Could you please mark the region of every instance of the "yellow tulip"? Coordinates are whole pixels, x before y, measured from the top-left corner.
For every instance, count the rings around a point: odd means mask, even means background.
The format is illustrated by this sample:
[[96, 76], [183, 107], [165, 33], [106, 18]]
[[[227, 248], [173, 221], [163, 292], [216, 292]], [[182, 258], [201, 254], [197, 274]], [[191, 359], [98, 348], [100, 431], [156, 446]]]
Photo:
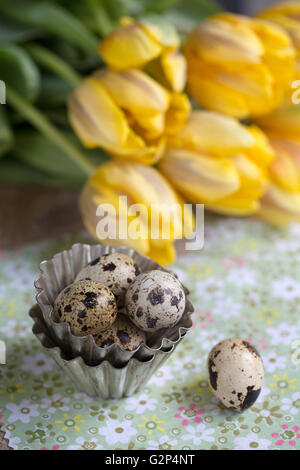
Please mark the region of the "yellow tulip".
[[182, 53], [178, 50], [180, 46], [180, 41], [175, 29], [171, 24], [156, 20], [153, 23], [150, 19], [146, 19], [139, 21], [135, 21], [129, 18], [125, 18], [121, 23], [121, 26], [102, 40], [99, 46], [100, 53], [106, 63], [111, 70], [118, 71], [126, 70], [132, 68], [149, 67], [149, 71], [160, 81], [165, 82], [169, 88], [177, 92], [181, 92], [185, 86], [186, 78], [186, 62]]
[[275, 157], [269, 168], [269, 172], [271, 183], [261, 201], [260, 217], [276, 225], [288, 225], [292, 220], [300, 221], [300, 106], [295, 104], [289, 104], [287, 99], [284, 104], [279, 108], [271, 113], [258, 119], [257, 120], [260, 126], [268, 137], [270, 143], [274, 151]]
[[275, 137], [270, 137], [270, 141], [275, 153], [275, 158], [270, 166], [269, 170], [271, 182], [265, 194], [262, 198], [259, 216], [271, 223], [278, 225], [286, 225], [293, 221], [300, 221], [300, 137], [298, 134], [298, 139], [291, 140]]
[[158, 161], [164, 149], [166, 135], [178, 131], [184, 123], [190, 111], [190, 104], [186, 95], [169, 91], [141, 70], [133, 69], [116, 72], [106, 69], [101, 69], [83, 81], [73, 93], [69, 100], [69, 111], [70, 121], [75, 131], [85, 146], [90, 148], [101, 147], [116, 159], [130, 160], [146, 164], [152, 164]]
[[299, 80], [300, 76], [300, 5], [299, 1], [289, 1], [287, 2], [282, 2], [278, 4], [272, 6], [262, 11], [258, 15], [258, 17], [263, 18], [269, 21], [273, 22], [277, 24], [286, 30], [289, 34], [291, 38], [297, 54], [296, 65], [296, 76]]
[[288, 99], [284, 104], [273, 112], [259, 118], [255, 120], [263, 130], [264, 129], [267, 133], [285, 138], [290, 139], [296, 138], [300, 136], [300, 104], [296, 104], [288, 103]]
[[195, 203], [204, 203], [208, 209], [225, 214], [240, 215], [248, 215], [256, 212], [259, 208], [259, 200], [266, 188], [268, 181], [267, 168], [273, 158], [273, 152], [263, 132], [255, 126], [244, 126], [234, 119], [211, 111], [194, 111], [179, 133], [175, 136], [169, 138], [167, 148], [159, 164], [159, 169], [177, 190], [186, 198]]
[[270, 142], [275, 152], [276, 157], [270, 166], [269, 171], [273, 181], [284, 189], [291, 192], [300, 192], [300, 138], [298, 142], [288, 141], [276, 138], [269, 138]]
[[288, 35], [278, 26], [261, 19], [253, 19], [228, 13], [222, 13], [200, 23], [189, 35], [184, 50], [188, 66], [188, 86], [191, 96], [208, 109], [212, 109], [237, 118], [246, 118], [250, 116], [258, 116], [269, 112], [280, 104], [294, 74], [295, 68], [295, 51]]
[[[182, 211], [183, 200], [176, 193], [161, 174], [155, 168], [135, 163], [110, 161], [97, 168], [96, 172], [88, 181], [83, 189], [80, 200], [81, 213], [85, 224], [90, 233], [102, 243], [116, 246], [125, 245], [135, 249], [142, 254], [151, 257], [163, 265], [172, 262], [175, 257], [174, 241], [182, 236], [192, 233], [194, 223], [191, 211]], [[104, 215], [97, 213], [97, 208], [105, 203], [106, 224], [109, 219], [113, 224], [115, 215], [117, 215], [116, 233], [113, 238], [104, 239], [99, 233], [98, 225]], [[119, 235], [119, 230], [125, 223], [127, 227], [124, 233], [124, 239]], [[170, 230], [165, 229], [164, 220], [170, 220]], [[131, 230], [133, 226], [137, 228], [137, 233], [133, 238]], [[157, 231], [158, 237], [151, 237], [151, 230]], [[133, 211], [133, 204], [139, 204], [136, 208], [137, 212]], [[127, 196], [127, 202], [122, 197]]]

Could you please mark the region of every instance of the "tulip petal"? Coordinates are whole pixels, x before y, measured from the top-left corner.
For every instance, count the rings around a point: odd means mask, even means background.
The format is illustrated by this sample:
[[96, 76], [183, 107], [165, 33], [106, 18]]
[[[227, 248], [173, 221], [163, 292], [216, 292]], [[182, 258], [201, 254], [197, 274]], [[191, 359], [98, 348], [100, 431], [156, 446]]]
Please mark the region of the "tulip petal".
[[[120, 226], [128, 226], [136, 218], [128, 216], [127, 205], [119, 197], [121, 194], [104, 185], [95, 185], [90, 181], [84, 186], [79, 200], [81, 212], [85, 226], [94, 237], [100, 240], [102, 244], [114, 246], [125, 245], [134, 249], [145, 255], [149, 254], [150, 248], [150, 243], [147, 234], [147, 227], [142, 219], [137, 217], [137, 221], [140, 225], [141, 236], [133, 240], [128, 236], [124, 239], [125, 233], [120, 238], [119, 233]], [[107, 238], [100, 237], [97, 227], [101, 219], [97, 214], [97, 208], [105, 203], [105, 207], [107, 226], [110, 222], [113, 227], [116, 221], [116, 234], [113, 233], [111, 237]], [[111, 205], [112, 210], [110, 215], [108, 212], [109, 205]]]
[[264, 50], [263, 46], [257, 37], [245, 23], [240, 21], [233, 24], [225, 21], [226, 15], [220, 15], [214, 19], [202, 22], [197, 28], [193, 30], [188, 39], [186, 45], [186, 50], [190, 50], [195, 55], [206, 61], [233, 65], [240, 64], [256, 64], [260, 63]]
[[[199, 63], [194, 67], [192, 62], [190, 62], [191, 73], [188, 76], [188, 85], [191, 95], [197, 99], [202, 105], [237, 118], [245, 118], [250, 115], [259, 115], [268, 112], [274, 108], [274, 81], [272, 75], [264, 64], [258, 64], [255, 66], [246, 66], [239, 72], [232, 73], [230, 70], [223, 69], [218, 66], [211, 66], [207, 68], [204, 62], [200, 67]], [[201, 74], [197, 71], [199, 67], [203, 70]]]
[[117, 29], [102, 40], [99, 46], [99, 50], [101, 55], [107, 64], [114, 70], [122, 70], [142, 66], [147, 62], [159, 56], [162, 51], [162, 47], [155, 37], [149, 34], [146, 28], [137, 22], [135, 22]]
[[[274, 138], [270, 140], [273, 147], [276, 155], [276, 157], [270, 166], [270, 174], [275, 183], [287, 191], [296, 192], [300, 192], [300, 144], [298, 147], [298, 151], [294, 156], [292, 146], [288, 144], [290, 143]], [[297, 169], [297, 157], [298, 159], [299, 167]]]
[[240, 185], [240, 179], [237, 171], [233, 163], [228, 159], [213, 159], [202, 155], [198, 153], [179, 148], [168, 148], [159, 163], [159, 168], [166, 177], [180, 193], [184, 195], [189, 200], [196, 203], [209, 202], [213, 202], [237, 191]]
[[177, 92], [182, 92], [185, 86], [186, 82], [186, 60], [182, 53], [176, 50], [169, 52], [163, 53], [161, 57], [161, 63], [164, 74], [168, 81], [172, 89]]
[[159, 245], [155, 245], [155, 247], [150, 241], [150, 248], [148, 254], [147, 252], [147, 256], [155, 260], [155, 261], [163, 266], [170, 264], [174, 262], [176, 257], [176, 252], [175, 248], [173, 244], [169, 242], [161, 243]]
[[[180, 227], [182, 219], [179, 220], [179, 215], [177, 211], [178, 201], [177, 195], [161, 174], [155, 169], [148, 166], [132, 163], [111, 162], [106, 163], [101, 166], [91, 180], [94, 185], [99, 186], [103, 184], [113, 189], [128, 195], [133, 201], [143, 204], [148, 208], [151, 208], [151, 214], [160, 215], [161, 206], [168, 211], [170, 216], [174, 217], [174, 222], [173, 227]], [[171, 235], [172, 239], [177, 235], [171, 231]]]
[[141, 71], [134, 69], [116, 73], [105, 69], [101, 69], [94, 75], [101, 83], [110, 94], [114, 101], [122, 108], [130, 113], [129, 119], [133, 128], [144, 138], [150, 140], [156, 139], [162, 135], [165, 127], [165, 118], [164, 114], [168, 108], [170, 103], [170, 97], [169, 92], [154, 80]]
[[[156, 169], [141, 165], [126, 163], [119, 163], [110, 161], [101, 166], [84, 187], [80, 199], [80, 206], [85, 225], [94, 236], [99, 239], [99, 233], [96, 226], [102, 218], [95, 213], [99, 205], [105, 204], [105, 222], [115, 220], [113, 216], [117, 216], [116, 232], [117, 236], [116, 240], [100, 238], [101, 243], [115, 246], [124, 245], [131, 247], [143, 254], [151, 257], [161, 264], [166, 264], [174, 261], [176, 253], [172, 241], [180, 233], [175, 231], [174, 227], [182, 225], [182, 215], [179, 220], [175, 220], [177, 212], [173, 207], [174, 203], [180, 206], [184, 202], [180, 199]], [[170, 216], [171, 226], [173, 220], [173, 230], [171, 227], [171, 236], [167, 239], [151, 239], [151, 224], [155, 223], [156, 217], [160, 212], [160, 203], [164, 205]], [[126, 223], [129, 230], [132, 222], [139, 231], [139, 236], [132, 239], [129, 231], [125, 232], [125, 239], [119, 238], [119, 223]], [[135, 203], [144, 204], [147, 213], [149, 211], [150, 216], [145, 215], [145, 213], [130, 213], [130, 206]], [[187, 213], [188, 220], [187, 224], [188, 230], [192, 230], [193, 224], [192, 214]], [[127, 196], [127, 203], [122, 199], [118, 196]], [[162, 233], [163, 225], [160, 229], [160, 235], [168, 235]], [[158, 207], [152, 205], [158, 203]]]
[[295, 60], [296, 54], [291, 41], [287, 34], [282, 30], [274, 25], [267, 22], [256, 20], [258, 21], [253, 22], [253, 29], [263, 42], [265, 52], [264, 55], [264, 61], [271, 73], [276, 79], [274, 85], [274, 95], [275, 105], [278, 106], [281, 102], [290, 85], [290, 83], [294, 76], [295, 70]]
[[181, 129], [185, 123], [190, 113], [191, 109], [191, 104], [186, 94], [180, 93], [173, 93], [171, 96], [171, 101], [170, 106], [166, 114], [165, 119], [165, 133], [168, 135], [176, 135]]
[[105, 89], [99, 82], [92, 78], [87, 78], [73, 93], [70, 98], [68, 103], [69, 109], [69, 115], [72, 126], [84, 144], [89, 147], [103, 147], [105, 148], [122, 146], [126, 140], [129, 132], [129, 128], [124, 115], [120, 109], [115, 104]]
[[277, 24], [286, 30], [291, 36], [293, 41], [296, 48], [300, 49], [300, 33], [299, 29], [300, 21], [300, 6], [299, 2], [294, 1], [290, 2], [282, 2], [277, 5], [274, 5], [258, 13], [258, 17], [263, 18], [267, 20]]
[[267, 177], [264, 171], [257, 165], [246, 156], [242, 154], [236, 154], [232, 159], [240, 176], [241, 187], [244, 188], [244, 191], [251, 192], [252, 199], [254, 198], [258, 198], [262, 195], [266, 188], [268, 181]]
[[258, 215], [262, 218], [270, 223], [277, 225], [286, 225], [295, 220], [300, 221], [300, 193], [293, 193], [285, 190], [274, 184], [270, 184], [265, 194], [261, 200], [261, 208]]
[[133, 120], [133, 128], [135, 128], [138, 133], [148, 140], [153, 140], [159, 138], [163, 133], [165, 129], [165, 114], [161, 113], [157, 113], [152, 115], [144, 115], [140, 114], [138, 115], [132, 116]]
[[116, 159], [121, 160], [126, 160], [145, 164], [146, 165], [152, 165], [156, 163], [162, 156], [164, 151], [166, 139], [163, 137], [157, 140], [147, 144], [136, 134], [130, 130], [127, 141], [125, 143], [122, 147], [108, 149], [110, 154]]
[[148, 115], [152, 115], [158, 112], [165, 112], [169, 106], [170, 98], [168, 91], [164, 89], [161, 85], [143, 72], [139, 70], [133, 69], [120, 72], [112, 72], [107, 69], [99, 69], [94, 75], [109, 93], [118, 106], [133, 113], [140, 113]]
[[254, 141], [252, 134], [248, 132], [247, 128], [234, 119], [211, 111], [193, 111], [190, 115], [188, 120], [181, 130], [178, 135], [171, 139], [171, 143], [191, 150], [196, 150], [203, 152], [211, 153], [217, 156], [223, 157], [232, 155], [240, 150], [249, 148], [253, 145]]
[[158, 16], [152, 19], [149, 15], [147, 18], [142, 18], [140, 23], [149, 36], [150, 36], [156, 41], [167, 49], [170, 50], [178, 49], [180, 46], [180, 40], [175, 28], [171, 23], [162, 19]]
[[[285, 30], [289, 35], [296, 50], [296, 73], [295, 78], [300, 78], [300, 14], [299, 12], [300, 8], [299, 2], [289, 2], [285, 3], [280, 3], [259, 13], [257, 16], [264, 19], [276, 24]], [[286, 71], [288, 71], [288, 67], [282, 67], [279, 73], [279, 77], [285, 76]], [[279, 49], [279, 53], [282, 52], [283, 48]]]
[[261, 127], [267, 132], [279, 136], [283, 138], [291, 139], [296, 138], [300, 136], [300, 105], [286, 104], [269, 114], [265, 116], [260, 117], [256, 120]]
[[227, 198], [218, 201], [214, 204], [209, 204], [205, 206], [208, 210], [225, 215], [237, 216], [240, 217], [245, 216], [249, 216], [255, 214], [260, 209], [260, 204], [257, 199], [250, 198], [246, 196], [241, 192], [237, 192], [236, 194]]
[[184, 51], [188, 65], [188, 86], [191, 95], [203, 106], [240, 119], [252, 116], [260, 116], [271, 111], [280, 104], [294, 75], [295, 61], [295, 51], [287, 34], [277, 26], [260, 19], [254, 19], [228, 13], [223, 13], [201, 23], [189, 36]]
[[281, 148], [286, 152], [287, 152], [293, 163], [295, 167], [295, 169], [299, 174], [300, 176], [300, 137], [299, 135], [298, 139], [293, 139], [287, 140], [283, 139], [271, 138], [270, 139], [273, 144], [274, 139], [277, 143], [279, 143]]
[[248, 132], [250, 132], [254, 139], [254, 143], [252, 147], [246, 150], [247, 156], [260, 167], [266, 169], [270, 165], [274, 158], [274, 152], [267, 137], [261, 129], [254, 125], [252, 125], [247, 127]]
[[250, 110], [244, 97], [235, 92], [235, 90], [231, 89], [216, 81], [213, 81], [213, 78], [206, 77], [202, 77], [197, 73], [191, 72], [188, 76], [188, 89], [190, 96], [203, 106], [209, 108], [207, 109], [215, 110], [226, 115], [240, 119], [247, 117], [250, 113]]

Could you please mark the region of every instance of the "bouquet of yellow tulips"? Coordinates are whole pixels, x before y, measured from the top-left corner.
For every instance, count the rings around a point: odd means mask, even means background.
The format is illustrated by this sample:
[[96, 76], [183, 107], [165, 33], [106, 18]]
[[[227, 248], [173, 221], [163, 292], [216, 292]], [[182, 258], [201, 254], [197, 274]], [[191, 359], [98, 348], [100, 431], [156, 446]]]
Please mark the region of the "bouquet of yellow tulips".
[[[156, 240], [141, 236], [135, 240], [115, 240], [116, 243], [126, 244], [164, 264], [172, 261], [175, 256], [174, 243], [179, 228], [184, 226], [183, 234], [187, 235], [193, 230], [193, 216], [184, 221], [173, 210], [174, 204], [194, 203], [203, 204], [209, 210], [223, 214], [237, 216], [257, 216], [277, 225], [285, 225], [293, 221], [300, 221], [300, 91], [300, 2], [284, 2], [259, 13], [253, 18], [223, 12], [204, 19], [192, 27], [178, 33], [171, 14], [169, 21], [157, 15], [150, 15], [122, 18], [119, 25], [104, 36], [99, 45], [99, 52], [103, 62], [80, 81], [68, 99], [69, 120], [78, 138], [86, 149], [100, 149], [111, 158], [95, 169], [89, 169], [91, 175], [83, 188], [80, 199], [80, 205], [85, 226], [97, 238], [97, 208], [101, 203], [113, 206], [119, 218], [133, 219], [139, 224], [141, 235], [151, 223], [152, 204], [166, 204], [169, 209], [169, 217], [173, 220], [171, 233], [166, 238], [160, 226], [161, 237]], [[150, 216], [129, 215], [119, 202], [121, 196], [126, 196], [131, 204], [143, 204], [150, 210]]]

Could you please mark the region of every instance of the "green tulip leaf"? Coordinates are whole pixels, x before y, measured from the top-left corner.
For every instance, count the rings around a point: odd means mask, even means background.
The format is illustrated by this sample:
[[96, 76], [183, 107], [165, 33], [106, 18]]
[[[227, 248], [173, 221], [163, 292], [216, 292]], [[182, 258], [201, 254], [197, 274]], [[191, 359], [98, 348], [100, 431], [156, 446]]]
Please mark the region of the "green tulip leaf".
[[58, 56], [66, 63], [78, 71], [82, 72], [83, 76], [99, 66], [104, 63], [101, 59], [100, 54], [96, 53], [91, 54], [87, 54], [82, 51], [69, 42], [63, 41], [59, 38], [54, 36], [47, 38], [47, 49], [49, 50], [57, 56]]
[[13, 135], [9, 124], [7, 118], [6, 113], [4, 107], [4, 105], [0, 105], [0, 157], [2, 156], [11, 148], [13, 140]]
[[73, 180], [69, 178], [54, 177], [46, 174], [17, 160], [10, 155], [3, 158], [0, 162], [0, 184], [27, 185], [34, 185], [44, 187], [80, 187], [81, 183], [76, 180]]
[[177, 28], [180, 34], [185, 35], [203, 19], [213, 15], [222, 11], [221, 6], [214, 0], [162, 0], [154, 0], [146, 3], [148, 3], [147, 13], [158, 13]]
[[61, 107], [49, 108], [45, 108], [43, 109], [43, 113], [53, 124], [66, 129], [70, 129], [70, 124], [67, 110], [65, 106], [59, 106]]
[[[63, 4], [70, 9], [73, 14], [89, 29], [93, 31], [101, 36], [108, 34], [117, 26], [116, 22], [113, 22], [108, 13], [107, 9], [104, 4], [103, 0], [77, 0], [76, 2], [72, 1], [72, 2], [67, 1]], [[119, 18], [123, 15], [120, 9], [119, 14]]]
[[40, 35], [40, 31], [36, 28], [19, 23], [12, 20], [2, 15], [0, 19], [0, 43], [9, 43], [7, 42], [17, 43], [22, 42], [36, 38]]
[[19, 131], [15, 137], [15, 145], [11, 153], [19, 160], [49, 175], [66, 177], [78, 180], [78, 182], [83, 183], [86, 178], [86, 176], [82, 170], [74, 163], [69, 159], [67, 155], [52, 142], [40, 133], [34, 130], [29, 130], [25, 131]]
[[[39, 170], [48, 175], [56, 176], [83, 184], [87, 177], [85, 173], [59, 148], [51, 141], [35, 130], [17, 131], [15, 138], [15, 145], [11, 152], [16, 158], [26, 164]], [[108, 157], [99, 149], [86, 151], [87, 157], [96, 165], [101, 165]], [[82, 147], [76, 136], [71, 132], [64, 132], [66, 138], [83, 151]]]
[[145, 4], [146, 4], [145, 0], [97, 0], [104, 5], [109, 15], [116, 20], [119, 20], [120, 17], [125, 16], [138, 15], [142, 14], [145, 10]]
[[69, 84], [73, 87], [78, 86], [82, 79], [82, 77], [67, 63], [63, 59], [57, 55], [52, 51], [41, 45], [34, 43], [25, 44], [25, 49], [33, 59], [36, 63], [44, 69], [59, 77]]
[[43, 73], [42, 76], [40, 94], [36, 103], [42, 107], [54, 108], [65, 104], [69, 96], [73, 89], [72, 85], [71, 85], [64, 80], [57, 76], [51, 74]]
[[14, 89], [25, 98], [31, 101], [35, 100], [39, 91], [40, 79], [39, 70], [28, 54], [20, 47], [12, 44], [0, 44], [0, 79], [2, 80], [13, 89]]
[[66, 40], [75, 45], [82, 50], [90, 53], [97, 54], [97, 49], [98, 39], [71, 13], [57, 4], [45, 1], [23, 0], [1, 0], [0, 5], [0, 11], [5, 14], [11, 19], [29, 26], [35, 27], [56, 35]]

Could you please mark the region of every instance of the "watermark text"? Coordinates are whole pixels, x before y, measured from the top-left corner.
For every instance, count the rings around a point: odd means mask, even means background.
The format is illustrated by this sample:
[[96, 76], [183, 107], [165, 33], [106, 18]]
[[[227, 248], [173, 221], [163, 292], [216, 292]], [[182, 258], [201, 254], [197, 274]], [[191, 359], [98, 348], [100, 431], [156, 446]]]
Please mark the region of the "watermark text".
[[142, 204], [134, 204], [128, 205], [127, 196], [119, 196], [118, 207], [112, 204], [107, 203], [101, 204], [97, 207], [96, 214], [99, 219], [96, 229], [97, 237], [102, 240], [165, 240], [176, 240], [186, 238], [185, 250], [199, 250], [203, 248], [204, 244], [204, 204], [196, 204], [194, 214], [194, 227], [191, 226], [193, 208], [193, 204], [152, 204], [149, 206]]
[[297, 89], [296, 90], [293, 94], [292, 92], [292, 103], [297, 105], [300, 104], [300, 80], [294, 80], [291, 85], [293, 89]]
[[0, 365], [2, 365], [6, 364], [6, 345], [4, 341], [2, 340], [0, 340]]
[[0, 80], [0, 104], [6, 104], [6, 86], [4, 81]]

